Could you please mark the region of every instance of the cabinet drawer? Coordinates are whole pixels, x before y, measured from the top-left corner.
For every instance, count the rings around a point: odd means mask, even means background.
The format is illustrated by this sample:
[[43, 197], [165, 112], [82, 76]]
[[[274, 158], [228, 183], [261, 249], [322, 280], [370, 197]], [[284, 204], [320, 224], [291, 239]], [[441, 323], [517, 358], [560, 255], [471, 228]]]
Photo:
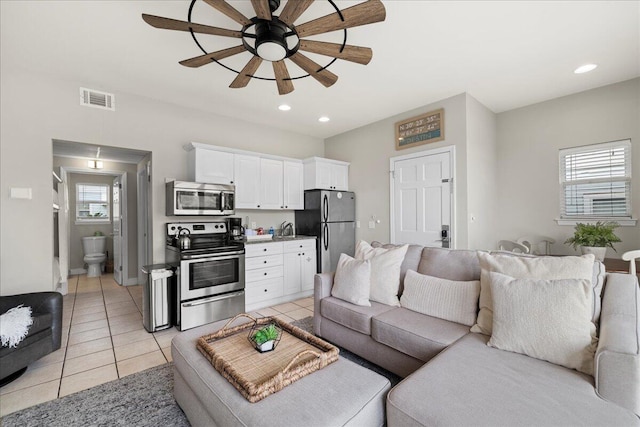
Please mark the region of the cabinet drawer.
[[247, 271], [261, 268], [270, 267], [278, 265], [282, 265], [283, 262], [282, 255], [266, 255], [268, 256], [263, 256], [251, 258], [245, 258], [245, 270]]
[[252, 286], [252, 282], [253, 282], [269, 278], [282, 277], [283, 275], [283, 265], [277, 266], [246, 271], [245, 274], [245, 281], [248, 286]]
[[255, 283], [245, 289], [245, 300], [247, 306], [259, 302], [277, 298], [283, 296], [283, 281], [281, 277], [279, 278], [267, 279]]
[[284, 242], [284, 251], [288, 253], [293, 252], [304, 251], [315, 250], [316, 246], [316, 239], [305, 239], [303, 240], [297, 240]]
[[278, 242], [274, 243], [270, 243], [250, 244], [245, 245], [245, 258], [265, 255], [282, 254], [283, 252], [283, 247], [282, 242]]

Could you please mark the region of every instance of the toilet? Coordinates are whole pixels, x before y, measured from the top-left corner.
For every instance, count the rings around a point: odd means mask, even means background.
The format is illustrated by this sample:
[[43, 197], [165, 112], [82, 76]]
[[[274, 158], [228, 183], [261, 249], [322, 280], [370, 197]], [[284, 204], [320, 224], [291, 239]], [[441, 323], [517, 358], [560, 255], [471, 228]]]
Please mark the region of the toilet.
[[88, 266], [87, 277], [96, 277], [101, 275], [102, 269], [102, 265], [106, 259], [106, 236], [90, 236], [88, 237], [82, 237], [82, 241], [83, 251], [85, 255], [84, 257], [84, 261]]

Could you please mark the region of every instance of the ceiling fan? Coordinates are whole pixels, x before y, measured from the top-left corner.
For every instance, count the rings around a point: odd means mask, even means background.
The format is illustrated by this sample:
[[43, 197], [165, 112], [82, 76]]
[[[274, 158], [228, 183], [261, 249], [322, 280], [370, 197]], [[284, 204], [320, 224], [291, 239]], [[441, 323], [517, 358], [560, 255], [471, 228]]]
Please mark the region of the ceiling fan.
[[[245, 88], [252, 78], [276, 81], [279, 94], [283, 95], [294, 91], [293, 80], [311, 76], [326, 87], [333, 85], [339, 77], [327, 69], [334, 62], [339, 59], [367, 65], [373, 56], [370, 48], [350, 45], [346, 44], [347, 29], [368, 24], [384, 21], [386, 16], [385, 8], [380, 0], [369, 0], [341, 11], [332, 0], [327, 0], [336, 12], [295, 26], [295, 21], [313, 4], [314, 0], [288, 0], [278, 15], [273, 14], [280, 8], [281, 0], [250, 0], [257, 16], [248, 18], [224, 0], [202, 0], [208, 5], [232, 19], [243, 27], [239, 30], [227, 29], [191, 22], [191, 15], [196, 0], [192, 0], [189, 10], [188, 22], [146, 14], [142, 14], [143, 21], [156, 28], [190, 32], [199, 48], [203, 51], [203, 55], [178, 62], [186, 67], [197, 67], [214, 62], [238, 74], [231, 84], [231, 88]], [[199, 43], [196, 34], [205, 34], [242, 39], [240, 45], [208, 53]], [[220, 60], [246, 51], [254, 55], [240, 71], [222, 64]], [[306, 39], [302, 37], [309, 37], [343, 29], [344, 36], [341, 44]], [[272, 62], [274, 78], [258, 77], [255, 73], [264, 60]], [[284, 59], [289, 59], [308, 74], [291, 78]], [[322, 66], [301, 53], [301, 51], [317, 54], [334, 58], [326, 65]]]

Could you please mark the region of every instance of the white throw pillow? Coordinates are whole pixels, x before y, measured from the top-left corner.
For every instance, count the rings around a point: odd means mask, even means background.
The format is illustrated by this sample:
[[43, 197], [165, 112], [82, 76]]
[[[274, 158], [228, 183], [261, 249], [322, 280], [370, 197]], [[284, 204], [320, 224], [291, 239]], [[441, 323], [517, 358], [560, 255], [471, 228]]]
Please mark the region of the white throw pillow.
[[371, 265], [368, 260], [364, 261], [355, 259], [343, 253], [340, 256], [335, 275], [331, 295], [335, 297], [360, 306], [371, 306], [369, 299], [370, 287]]
[[501, 273], [516, 278], [526, 278], [552, 280], [561, 279], [587, 279], [591, 281], [593, 273], [594, 255], [551, 257], [528, 257], [508, 255], [493, 254], [478, 252], [481, 271], [481, 286], [479, 302], [479, 311], [476, 324], [471, 328], [472, 332], [480, 333], [491, 336], [493, 319], [493, 308], [489, 272]]
[[401, 306], [397, 296], [399, 292], [401, 266], [407, 251], [409, 245], [405, 245], [395, 248], [374, 248], [365, 241], [359, 241], [356, 247], [355, 258], [361, 260], [371, 260], [371, 277], [370, 300], [393, 306]]
[[591, 320], [592, 304], [591, 279], [567, 279], [553, 280], [531, 279], [517, 279], [498, 273], [490, 273], [493, 302], [493, 333], [487, 345], [500, 349], [519, 353], [577, 370], [593, 376], [594, 355], [597, 343], [595, 324]]
[[403, 307], [420, 313], [470, 326], [474, 324], [476, 320], [478, 301], [480, 290], [480, 281], [454, 281], [425, 275], [409, 270], [405, 276], [404, 291], [400, 301]]

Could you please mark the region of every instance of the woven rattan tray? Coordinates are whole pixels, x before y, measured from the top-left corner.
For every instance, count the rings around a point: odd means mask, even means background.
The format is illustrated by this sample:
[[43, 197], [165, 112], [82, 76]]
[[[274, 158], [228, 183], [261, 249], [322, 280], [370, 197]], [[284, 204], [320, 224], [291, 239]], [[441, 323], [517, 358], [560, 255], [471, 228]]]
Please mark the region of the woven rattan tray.
[[[337, 360], [339, 351], [336, 347], [295, 326], [272, 317], [256, 319], [246, 314], [240, 314], [232, 319], [219, 331], [201, 337], [197, 342], [197, 348], [211, 363], [213, 367], [235, 387], [249, 402], [256, 402], [309, 374]], [[263, 353], [256, 351], [247, 338], [249, 331], [254, 324], [265, 325], [275, 323], [282, 328], [282, 339], [274, 351]], [[253, 321], [233, 327], [228, 326], [241, 317], [247, 317]]]

